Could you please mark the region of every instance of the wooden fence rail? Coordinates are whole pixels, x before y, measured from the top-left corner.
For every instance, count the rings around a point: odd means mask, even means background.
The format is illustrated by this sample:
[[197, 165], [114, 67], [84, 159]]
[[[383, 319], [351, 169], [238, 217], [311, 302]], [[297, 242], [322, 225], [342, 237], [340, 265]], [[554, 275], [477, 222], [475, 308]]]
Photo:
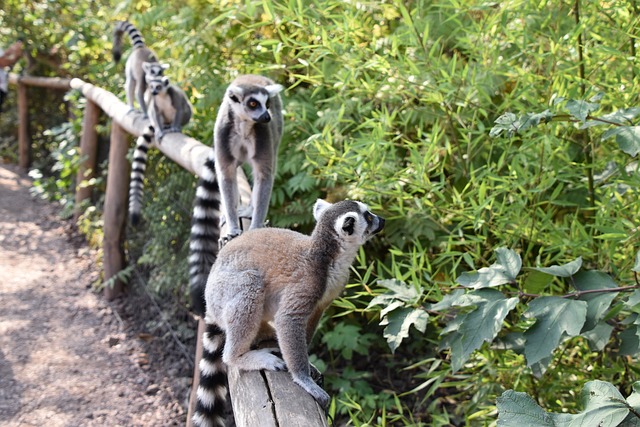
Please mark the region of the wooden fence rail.
[[[27, 86], [34, 86], [60, 90], [78, 89], [88, 100], [83, 119], [79, 153], [84, 160], [79, 167], [75, 199], [77, 208], [91, 195], [91, 187], [79, 185], [92, 177], [96, 167], [97, 145], [97, 126], [101, 109], [112, 119], [106, 193], [104, 207], [104, 276], [106, 281], [126, 267], [124, 248], [124, 234], [128, 204], [128, 193], [130, 166], [126, 158], [129, 147], [127, 135], [140, 136], [150, 123], [140, 112], [133, 112], [114, 94], [79, 79], [49, 78], [10, 74], [9, 82], [17, 86], [19, 130], [19, 165], [25, 170], [29, 167], [31, 139], [29, 132], [28, 99]], [[292, 427], [327, 427], [327, 421], [325, 415], [313, 398], [292, 382], [290, 375], [285, 372], [266, 372], [264, 376], [257, 372], [248, 372], [233, 370], [229, 374], [229, 385], [237, 427], [273, 426]], [[180, 133], [169, 133], [162, 139], [162, 144], [153, 146], [169, 158], [190, 172], [202, 177], [204, 165], [210, 147]], [[191, 414], [195, 406], [196, 391], [199, 381], [199, 363], [202, 352], [201, 338], [204, 331], [204, 322], [199, 318], [194, 378], [188, 413], [187, 426], [191, 426]], [[248, 204], [251, 190], [242, 168], [237, 168], [241, 203]], [[114, 286], [105, 288], [105, 298], [110, 299], [117, 297], [124, 291], [124, 285], [116, 279]]]

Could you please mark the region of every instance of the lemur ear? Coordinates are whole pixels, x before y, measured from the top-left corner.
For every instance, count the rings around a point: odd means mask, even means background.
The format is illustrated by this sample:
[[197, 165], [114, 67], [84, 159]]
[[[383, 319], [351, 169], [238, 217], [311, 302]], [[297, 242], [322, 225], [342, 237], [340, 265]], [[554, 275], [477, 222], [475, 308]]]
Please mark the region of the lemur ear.
[[170, 64], [166, 63], [164, 63], [160, 65], [161, 69], [164, 70], [168, 69], [170, 66]]
[[314, 204], [313, 213], [315, 220], [318, 221], [323, 212], [332, 205], [332, 204], [321, 199], [317, 199], [316, 203]]
[[147, 73], [151, 70], [151, 64], [148, 62], [142, 62], [142, 67], [144, 72]]
[[269, 93], [269, 97], [272, 98], [279, 94], [284, 88], [282, 85], [278, 84], [273, 84], [271, 85], [267, 85], [265, 88], [268, 93]]
[[230, 86], [227, 91], [227, 92], [229, 96], [232, 101], [237, 103], [241, 101], [239, 100], [242, 99], [244, 93], [242, 88], [238, 86]]
[[163, 86], [168, 87], [170, 83], [168, 77], [167, 78], [166, 76], [162, 78], [162, 82]]
[[343, 224], [342, 225], [342, 230], [348, 234], [348, 235], [352, 235], [354, 233], [356, 220], [355, 218], [351, 216], [347, 216], [344, 220]]

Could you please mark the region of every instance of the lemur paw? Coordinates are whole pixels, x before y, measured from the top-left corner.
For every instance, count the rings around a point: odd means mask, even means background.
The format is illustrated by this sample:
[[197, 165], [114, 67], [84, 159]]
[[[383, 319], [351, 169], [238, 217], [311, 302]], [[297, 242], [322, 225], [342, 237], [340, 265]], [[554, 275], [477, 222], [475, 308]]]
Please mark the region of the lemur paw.
[[273, 371], [286, 371], [287, 369], [286, 365], [283, 359], [273, 354], [273, 349], [262, 349], [258, 350], [254, 350], [260, 354], [261, 364], [262, 365], [261, 369]]
[[312, 364], [310, 363], [309, 365], [310, 369], [310, 375], [313, 380], [318, 386], [323, 387], [324, 385], [324, 377], [322, 373]]
[[165, 128], [165, 133], [181, 133], [181, 128], [172, 126], [166, 129]]
[[219, 249], [221, 249], [230, 241], [241, 234], [241, 231], [233, 231], [231, 232], [225, 236], [221, 237], [218, 242]]
[[158, 132], [155, 132], [154, 137], [157, 143], [160, 144], [165, 134], [165, 132], [160, 131], [156, 131]]

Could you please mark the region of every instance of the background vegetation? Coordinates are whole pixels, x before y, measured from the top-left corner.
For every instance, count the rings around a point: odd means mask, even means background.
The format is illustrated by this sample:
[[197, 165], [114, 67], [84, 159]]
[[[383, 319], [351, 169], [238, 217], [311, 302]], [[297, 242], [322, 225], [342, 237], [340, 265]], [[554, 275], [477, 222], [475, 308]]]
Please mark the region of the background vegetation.
[[[635, 0], [599, 2], [575, 1], [309, 1], [244, 0], [167, 2], [155, 1], [54, 2], [7, 0], [0, 13], [0, 46], [22, 36], [35, 56], [52, 55], [59, 59], [57, 68], [43, 60], [35, 75], [75, 75], [123, 96], [123, 66], [110, 62], [111, 33], [115, 19], [129, 19], [142, 31], [148, 44], [172, 67], [166, 73], [182, 85], [195, 105], [196, 114], [186, 133], [206, 143], [211, 141], [216, 109], [228, 81], [238, 73], [262, 73], [285, 85], [285, 129], [269, 220], [275, 225], [309, 231], [312, 202], [318, 197], [360, 199], [389, 220], [384, 235], [368, 244], [356, 263], [347, 293], [328, 311], [313, 348], [326, 372], [326, 384], [335, 397], [330, 413], [336, 421], [360, 425], [492, 425], [497, 419], [496, 398], [508, 389], [527, 393], [549, 412], [578, 412], [581, 408], [575, 396], [590, 379], [611, 382], [627, 397], [640, 374], [638, 367], [640, 297], [636, 278], [639, 223], [636, 109], [640, 92], [636, 48], [640, 9]], [[128, 247], [131, 260], [145, 267], [156, 291], [186, 304], [186, 254], [194, 178], [156, 153], [150, 159], [143, 227], [129, 232]], [[70, 204], [79, 112], [50, 124], [52, 104], [48, 101], [32, 108], [46, 132], [34, 140], [36, 175], [44, 194]], [[556, 318], [568, 325], [550, 327], [558, 333], [551, 341], [542, 339], [546, 353], [532, 357], [530, 339], [545, 321], [545, 298], [553, 298]], [[11, 115], [0, 115], [2, 156], [15, 157]], [[100, 191], [81, 223], [92, 238], [100, 235]], [[73, 108], [83, 105], [73, 94]]]

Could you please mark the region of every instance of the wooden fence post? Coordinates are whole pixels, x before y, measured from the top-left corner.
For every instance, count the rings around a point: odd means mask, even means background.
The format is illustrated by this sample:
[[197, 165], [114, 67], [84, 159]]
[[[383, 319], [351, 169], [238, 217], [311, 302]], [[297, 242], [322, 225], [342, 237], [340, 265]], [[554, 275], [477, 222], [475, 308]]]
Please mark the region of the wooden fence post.
[[[108, 173], [104, 207], [104, 236], [103, 240], [105, 281], [111, 279], [119, 272], [125, 268], [125, 257], [123, 248], [124, 232], [126, 221], [128, 192], [130, 169], [126, 156], [128, 150], [127, 135], [124, 130], [116, 121], [112, 121], [111, 130]], [[107, 300], [111, 300], [123, 293], [124, 287], [122, 281], [116, 278], [112, 286], [105, 287], [104, 295]]]
[[29, 115], [28, 108], [27, 85], [18, 80], [17, 89], [17, 93], [19, 129], [19, 166], [25, 171], [29, 168], [31, 161], [31, 140], [29, 132]]
[[81, 213], [81, 205], [84, 200], [90, 198], [93, 186], [89, 185], [81, 186], [82, 182], [95, 177], [97, 156], [97, 144], [98, 136], [96, 128], [101, 110], [97, 104], [92, 101], [87, 99], [83, 120], [80, 147], [80, 155], [83, 159], [79, 167], [76, 179], [74, 222], [76, 222]]

